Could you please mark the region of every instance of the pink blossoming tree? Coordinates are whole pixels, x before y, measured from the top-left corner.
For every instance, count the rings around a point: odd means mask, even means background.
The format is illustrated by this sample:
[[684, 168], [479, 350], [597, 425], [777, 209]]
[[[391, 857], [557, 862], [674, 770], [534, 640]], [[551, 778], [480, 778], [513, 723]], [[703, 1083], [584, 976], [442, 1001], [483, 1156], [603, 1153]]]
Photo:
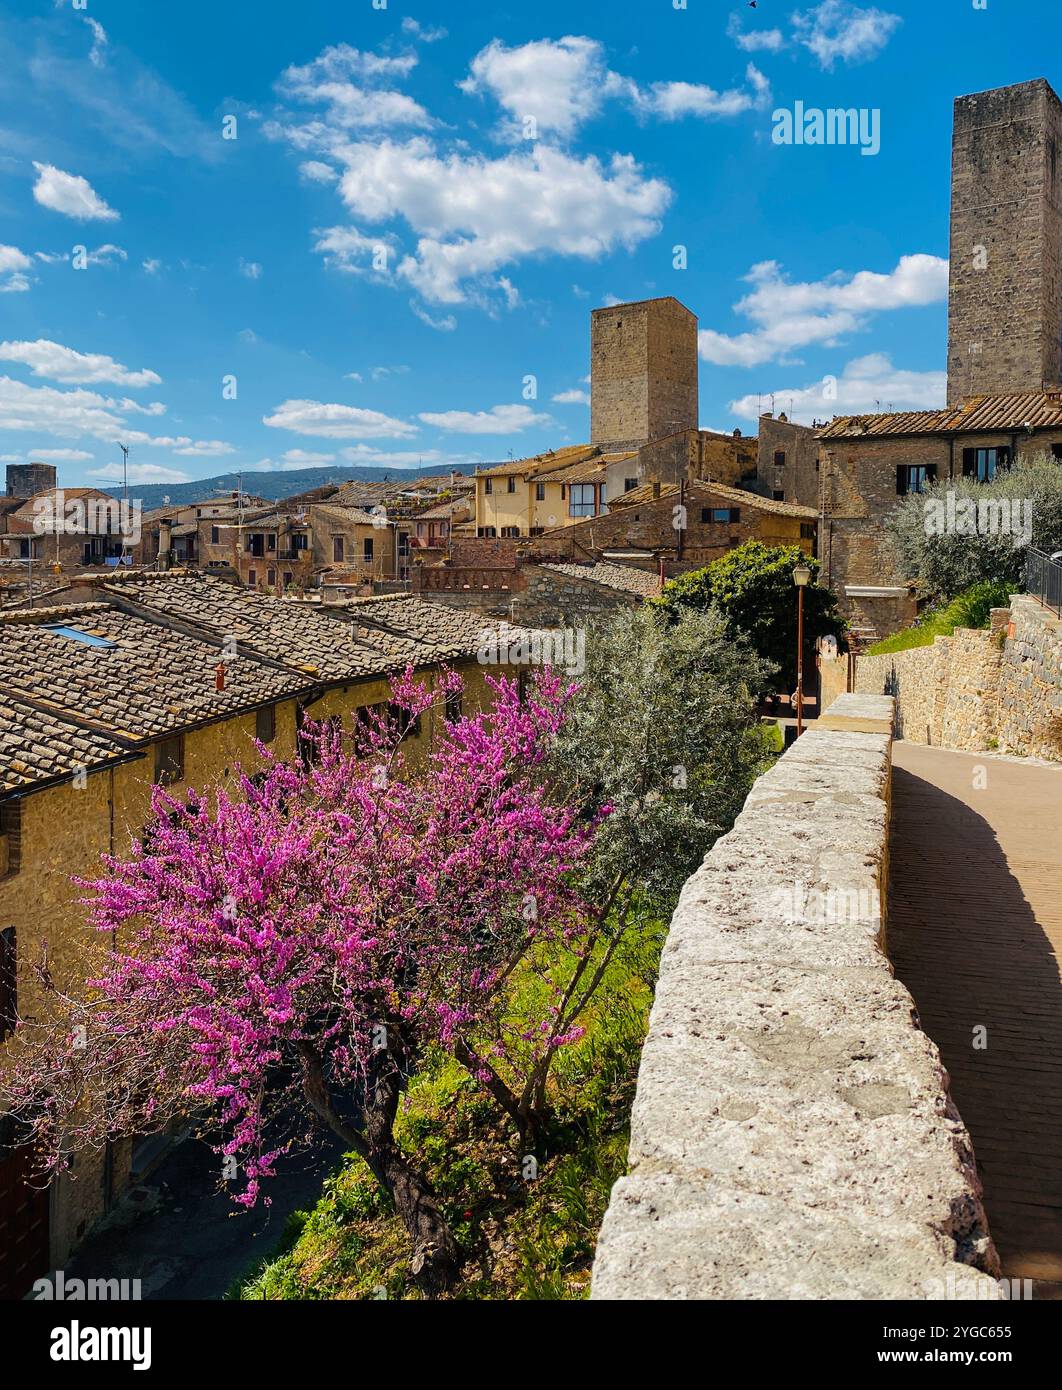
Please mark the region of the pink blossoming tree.
[[[108, 859], [86, 896], [94, 928], [111, 936], [105, 967], [79, 996], [59, 991], [44, 959], [39, 972], [56, 1005], [50, 1024], [21, 1025], [18, 1065], [8, 1088], [12, 1109], [28, 1124], [51, 1172], [62, 1169], [70, 1153], [158, 1129], [178, 1116], [202, 1115], [240, 1179], [237, 1200], [251, 1205], [290, 1139], [292, 1114], [322, 1122], [363, 1158], [393, 1200], [413, 1240], [413, 1271], [433, 1290], [455, 1278], [460, 1255], [423, 1171], [395, 1144], [394, 1122], [404, 1084], [430, 1044], [442, 1045], [485, 1087], [523, 1135], [534, 1129], [545, 1105], [545, 1077], [556, 1051], [577, 1037], [586, 966], [610, 905], [584, 902], [577, 885], [597, 822], [563, 803], [544, 768], [573, 692], [547, 672], [523, 701], [513, 681], [494, 680], [491, 710], [448, 722], [424, 763], [407, 760], [401, 733], [432, 709], [433, 695], [408, 672], [392, 684], [395, 715], [371, 715], [345, 734], [327, 724], [305, 731], [303, 756], [287, 762], [269, 756], [259, 775], [240, 775], [237, 795], [220, 789], [182, 801], [157, 787], [152, 825], [130, 857]], [[529, 959], [551, 979], [550, 1002], [532, 1030], [512, 1035], [506, 1021], [506, 985], [515, 970]], [[442, 694], [460, 692], [460, 677], [448, 672]]]

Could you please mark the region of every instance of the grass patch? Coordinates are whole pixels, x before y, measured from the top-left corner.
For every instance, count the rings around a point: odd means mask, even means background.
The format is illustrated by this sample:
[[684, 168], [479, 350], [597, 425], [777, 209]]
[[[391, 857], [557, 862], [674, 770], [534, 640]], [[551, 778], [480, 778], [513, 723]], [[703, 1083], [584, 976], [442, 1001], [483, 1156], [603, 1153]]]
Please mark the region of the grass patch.
[[886, 654], [931, 645], [938, 636], [950, 636], [956, 628], [982, 629], [988, 627], [992, 608], [1009, 606], [1012, 585], [986, 581], [972, 586], [945, 604], [927, 610], [914, 625], [881, 640], [868, 648], [868, 655]]
[[[466, 1257], [460, 1282], [449, 1297], [480, 1300], [556, 1300], [586, 1298], [595, 1243], [613, 1182], [626, 1171], [630, 1111], [666, 925], [659, 915], [643, 912], [612, 960], [590, 1009], [581, 1020], [587, 1031], [582, 1040], [559, 1051], [550, 1081], [551, 1121], [535, 1171], [483, 1090], [445, 1053], [435, 1052], [410, 1084], [395, 1128], [401, 1146], [423, 1163]], [[255, 1269], [229, 1296], [245, 1300], [298, 1299], [417, 1299], [422, 1296], [408, 1273], [409, 1241], [403, 1226], [360, 1158], [348, 1154], [312, 1212], [293, 1217], [284, 1246]], [[540, 1018], [542, 978], [530, 967], [518, 980], [513, 999], [513, 1017]]]

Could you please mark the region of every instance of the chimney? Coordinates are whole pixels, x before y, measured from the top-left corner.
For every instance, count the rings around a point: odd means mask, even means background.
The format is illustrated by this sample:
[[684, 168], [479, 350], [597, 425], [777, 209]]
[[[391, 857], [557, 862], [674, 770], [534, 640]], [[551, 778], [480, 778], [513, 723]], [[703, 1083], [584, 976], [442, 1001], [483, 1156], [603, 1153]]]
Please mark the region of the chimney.
[[168, 518], [161, 518], [159, 524], [158, 552], [157, 557], [157, 567], [161, 572], [170, 569], [172, 545], [172, 521]]

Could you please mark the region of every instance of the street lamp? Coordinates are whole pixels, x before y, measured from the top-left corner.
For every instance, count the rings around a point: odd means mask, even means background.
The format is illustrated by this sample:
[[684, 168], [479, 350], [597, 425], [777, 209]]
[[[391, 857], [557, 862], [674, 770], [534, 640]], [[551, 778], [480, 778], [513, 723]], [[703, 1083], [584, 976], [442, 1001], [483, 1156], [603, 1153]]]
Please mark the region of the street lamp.
[[796, 699], [797, 721], [797, 738], [803, 733], [803, 600], [804, 590], [811, 580], [811, 568], [805, 563], [801, 562], [794, 567], [793, 580], [798, 593], [797, 672]]

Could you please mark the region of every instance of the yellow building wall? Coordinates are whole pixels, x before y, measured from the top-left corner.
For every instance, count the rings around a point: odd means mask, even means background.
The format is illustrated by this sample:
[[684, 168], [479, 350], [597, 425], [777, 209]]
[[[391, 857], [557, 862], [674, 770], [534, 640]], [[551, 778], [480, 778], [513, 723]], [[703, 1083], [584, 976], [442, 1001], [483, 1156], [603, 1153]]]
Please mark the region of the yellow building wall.
[[[85, 891], [71, 880], [96, 876], [103, 853], [125, 856], [149, 819], [156, 751], [152, 744], [140, 759], [88, 775], [82, 787], [70, 781], [26, 795], [22, 800], [19, 869], [0, 879], [0, 927], [16, 927], [19, 1010], [28, 1019], [44, 1017], [48, 1006], [34, 968], [46, 944], [51, 973], [59, 988], [75, 988], [98, 971], [111, 941], [90, 928], [79, 900]], [[128, 1183], [133, 1143], [125, 1141], [113, 1150], [108, 1194], [105, 1190], [106, 1165], [103, 1153], [77, 1155], [73, 1168], [54, 1183], [51, 1200], [52, 1267], [59, 1267], [107, 1208], [109, 1194], [118, 1195]], [[223, 784], [235, 785], [238, 766], [253, 772], [263, 763], [254, 745], [256, 718], [252, 712], [184, 734], [184, 777], [170, 789], [177, 796]], [[349, 730], [355, 708], [389, 700], [389, 680], [376, 678], [329, 690], [306, 711], [315, 720], [338, 715]], [[492, 694], [484, 677], [498, 669], [467, 661], [454, 664], [466, 678], [465, 713], [488, 706]], [[271, 748], [280, 757], [295, 753], [296, 700], [287, 698], [276, 705], [276, 732]], [[434, 707], [423, 716], [420, 737], [408, 740], [403, 750], [411, 767], [420, 765], [441, 727], [442, 711]], [[0, 1044], [0, 1081], [11, 1056], [15, 1040]], [[441, 671], [418, 672], [418, 678], [440, 689]]]

